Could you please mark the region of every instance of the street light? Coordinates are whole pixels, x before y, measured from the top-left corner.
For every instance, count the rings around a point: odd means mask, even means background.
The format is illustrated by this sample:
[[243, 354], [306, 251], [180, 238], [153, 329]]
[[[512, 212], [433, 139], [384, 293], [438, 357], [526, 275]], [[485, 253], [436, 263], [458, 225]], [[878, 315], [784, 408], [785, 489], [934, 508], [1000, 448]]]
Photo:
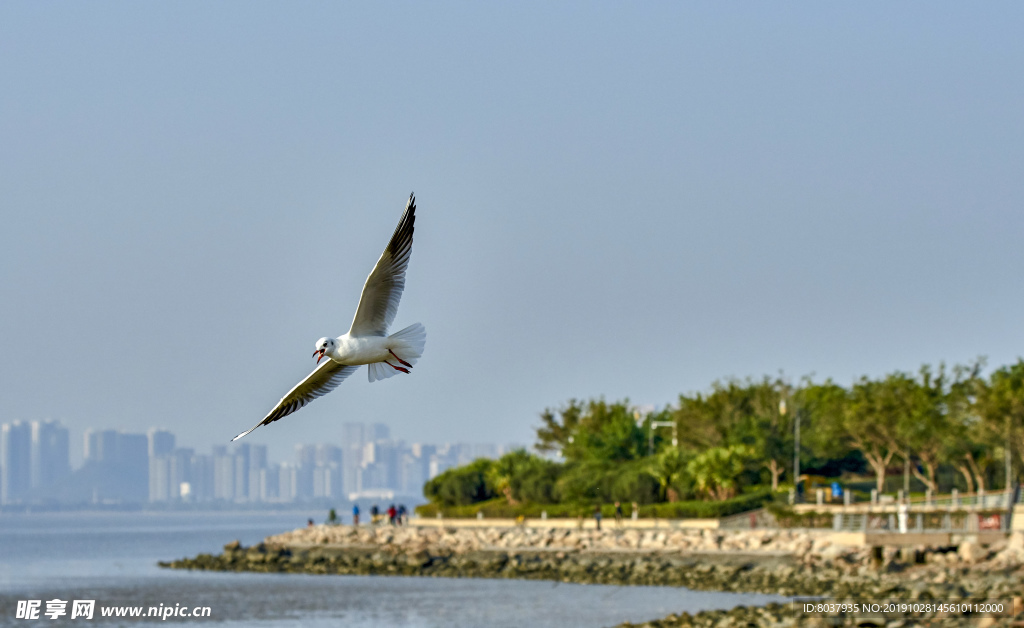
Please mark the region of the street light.
[[1006, 480], [1007, 506], [1012, 509], [1013, 490], [1012, 483], [1012, 446], [1011, 435], [1012, 425], [1009, 413], [1006, 418], [1006, 435], [1005, 456], [1005, 470]]
[[[793, 476], [794, 482], [794, 501], [800, 501], [800, 495], [798, 490], [800, 473], [800, 458], [799, 454], [800, 448], [800, 423], [801, 413], [797, 408], [794, 418], [794, 462], [793, 466], [794, 470]], [[785, 417], [787, 410], [786, 401], [784, 398], [779, 401], [779, 413]]]
[[651, 429], [649, 433], [650, 437], [649, 450], [653, 454], [653, 429], [660, 427], [672, 427], [673, 431], [672, 444], [674, 448], [678, 448], [677, 425], [674, 421], [651, 421], [650, 424]]

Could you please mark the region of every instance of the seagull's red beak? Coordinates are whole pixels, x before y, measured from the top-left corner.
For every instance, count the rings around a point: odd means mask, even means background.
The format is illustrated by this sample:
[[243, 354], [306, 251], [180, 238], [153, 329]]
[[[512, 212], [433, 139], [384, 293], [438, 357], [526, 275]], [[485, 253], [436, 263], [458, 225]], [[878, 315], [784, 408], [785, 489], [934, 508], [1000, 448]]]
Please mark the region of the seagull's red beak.
[[317, 364], [320, 364], [319, 363], [324, 356], [325, 352], [325, 349], [322, 349], [315, 351], [313, 355], [315, 357], [319, 355], [317, 359]]

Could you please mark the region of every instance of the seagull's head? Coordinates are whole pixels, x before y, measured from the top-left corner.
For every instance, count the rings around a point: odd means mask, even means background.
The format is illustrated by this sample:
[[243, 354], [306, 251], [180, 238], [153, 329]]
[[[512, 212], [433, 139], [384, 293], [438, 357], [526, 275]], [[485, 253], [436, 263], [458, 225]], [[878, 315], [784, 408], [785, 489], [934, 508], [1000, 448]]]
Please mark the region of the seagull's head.
[[317, 340], [313, 357], [317, 357], [317, 363], [319, 363], [326, 353], [331, 352], [335, 349], [337, 343], [336, 339], [325, 337]]

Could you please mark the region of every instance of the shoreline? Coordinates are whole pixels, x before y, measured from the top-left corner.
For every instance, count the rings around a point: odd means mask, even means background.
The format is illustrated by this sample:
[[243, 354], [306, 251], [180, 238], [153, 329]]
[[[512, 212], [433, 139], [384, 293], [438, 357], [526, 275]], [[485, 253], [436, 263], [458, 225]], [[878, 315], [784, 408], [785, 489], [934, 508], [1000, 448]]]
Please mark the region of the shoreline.
[[[1012, 625], [1013, 619], [1024, 620], [1024, 534], [985, 548], [965, 542], [959, 549], [922, 547], [874, 552], [869, 548], [836, 545], [799, 530], [637, 532], [618, 529], [600, 531], [479, 529], [353, 528], [346, 526], [316, 526], [272, 536], [255, 546], [243, 547], [237, 541], [227, 544], [222, 553], [159, 563], [162, 567], [200, 570], [352, 575], [396, 575], [426, 577], [509, 578], [597, 584], [674, 586], [697, 590], [776, 594], [791, 598], [824, 596], [830, 599], [944, 601], [1001, 599], [1014, 609], [1001, 618], [929, 613], [924, 615], [888, 614], [884, 621], [902, 620], [907, 627], [927, 618], [931, 626]], [[793, 604], [767, 606], [677, 615], [623, 626], [677, 627], [718, 625], [795, 626], [857, 625], [873, 618], [851, 615], [827, 617], [804, 616]]]

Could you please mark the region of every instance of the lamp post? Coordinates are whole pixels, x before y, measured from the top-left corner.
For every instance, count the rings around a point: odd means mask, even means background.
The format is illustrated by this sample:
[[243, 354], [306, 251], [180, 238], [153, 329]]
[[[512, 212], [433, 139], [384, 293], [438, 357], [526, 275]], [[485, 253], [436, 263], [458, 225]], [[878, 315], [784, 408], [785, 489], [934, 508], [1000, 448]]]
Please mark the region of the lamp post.
[[673, 448], [678, 447], [677, 426], [674, 421], [651, 421], [650, 426], [651, 426], [650, 437], [650, 449], [653, 453], [653, 429], [660, 427], [672, 427], [673, 431], [672, 442]]
[[672, 443], [673, 447], [678, 447], [677, 425], [675, 421], [654, 421], [652, 417], [657, 409], [652, 406], [643, 414], [639, 408], [634, 410], [634, 417], [639, 427], [644, 420], [648, 424], [648, 455], [653, 455], [654, 451], [654, 429], [661, 427], [673, 427]]
[[1008, 507], [1012, 507], [1011, 501], [1013, 497], [1012, 492], [1012, 474], [1011, 429], [1012, 425], [1009, 413], [1006, 420], [1006, 435], [1005, 456], [1005, 464], [1007, 503]]
[[[793, 463], [794, 497], [794, 501], [800, 502], [800, 493], [798, 489], [800, 473], [800, 424], [801, 414], [798, 408], [794, 415], [794, 458]], [[779, 409], [780, 415], [786, 415], [787, 411], [787, 405], [784, 397], [779, 403]]]

